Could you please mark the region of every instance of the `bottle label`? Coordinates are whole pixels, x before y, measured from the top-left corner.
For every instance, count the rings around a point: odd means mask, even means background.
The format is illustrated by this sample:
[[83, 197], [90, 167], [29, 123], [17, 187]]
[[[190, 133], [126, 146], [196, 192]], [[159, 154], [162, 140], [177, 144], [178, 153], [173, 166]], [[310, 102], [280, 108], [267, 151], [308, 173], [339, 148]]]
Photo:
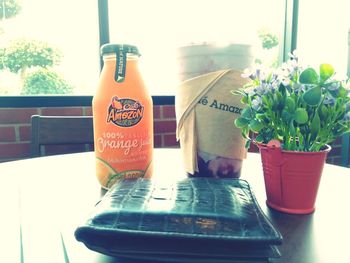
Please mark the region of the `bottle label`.
[[123, 45], [121, 45], [116, 52], [116, 58], [117, 56], [116, 62], [115, 81], [119, 83], [124, 81], [125, 77], [126, 67], [127, 60], [126, 62], [127, 51], [124, 49]]
[[136, 47], [131, 46], [127, 45], [117, 45], [115, 50], [114, 51], [116, 54], [116, 68], [114, 77], [115, 81], [119, 83], [124, 82], [126, 73], [127, 55], [128, 54], [134, 54], [139, 56], [140, 55]]
[[112, 123], [120, 127], [131, 127], [135, 125], [140, 122], [143, 116], [144, 112], [144, 106], [142, 106], [140, 102], [129, 98], [119, 98], [116, 96], [112, 98], [111, 103], [108, 108], [107, 123]]

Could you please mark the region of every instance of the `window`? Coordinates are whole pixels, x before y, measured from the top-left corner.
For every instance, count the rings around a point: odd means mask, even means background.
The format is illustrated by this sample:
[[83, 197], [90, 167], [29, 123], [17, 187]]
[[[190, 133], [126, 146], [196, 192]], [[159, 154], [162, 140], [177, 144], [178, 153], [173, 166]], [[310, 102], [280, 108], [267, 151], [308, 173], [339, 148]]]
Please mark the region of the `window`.
[[[204, 73], [205, 69], [197, 68], [203, 66], [210, 70], [220, 69], [220, 65], [209, 68], [212, 64], [221, 63], [223, 67], [228, 66], [243, 68], [247, 66], [256, 59], [261, 61], [269, 59], [273, 63], [279, 60], [284, 26], [284, 13], [285, 5], [284, 1], [268, 0], [247, 0], [243, 1], [231, 0], [204, 1], [198, 0], [179, 0], [175, 1], [153, 0], [131, 0], [127, 1], [117, 0], [108, 0], [109, 12], [110, 42], [134, 44], [138, 46], [142, 55], [143, 71], [151, 93], [157, 95], [174, 95], [178, 83], [184, 79], [197, 75], [189, 73]], [[226, 55], [226, 61], [222, 58]], [[248, 60], [243, 58], [248, 56]]]
[[310, 0], [306, 1], [300, 1], [299, 8], [299, 22], [297, 47], [299, 56], [305, 60], [300, 63], [316, 66], [322, 63], [329, 63], [333, 65], [340, 75], [344, 75], [348, 72], [349, 73], [348, 63], [350, 63], [349, 53], [350, 37], [349, 33], [350, 27], [350, 18], [349, 14], [350, 6], [350, 2], [341, 0], [325, 1]]
[[56, 94], [79, 95], [92, 94], [96, 85], [99, 74], [99, 53], [97, 1], [71, 0], [50, 1], [46, 0], [0, 0], [1, 7], [0, 36], [0, 95], [52, 95]]
[[[221, 0], [211, 1], [189, 0], [166, 1], [162, 0], [100, 0], [96, 1], [44, 0], [0, 0], [1, 12], [0, 31], [0, 96], [39, 95], [93, 95], [96, 87], [100, 70], [99, 46], [103, 41], [99, 44], [98, 4], [107, 3], [109, 21], [105, 26], [110, 33], [105, 39], [112, 43], [128, 43], [138, 46], [142, 55], [140, 62], [144, 76], [152, 95], [166, 97], [175, 95], [176, 87], [181, 80], [224, 67], [237, 67], [242, 69], [254, 62], [280, 63], [284, 50], [285, 12], [288, 1], [270, 0]], [[13, 47], [19, 38], [22, 42], [17, 45], [37, 55], [47, 48], [50, 50], [46, 61], [34, 63], [32, 56], [22, 65], [10, 69], [9, 54], [19, 55]], [[14, 2], [19, 4], [19, 13], [9, 9], [7, 5], [13, 6]], [[47, 87], [39, 83], [53, 82], [55, 85]], [[195, 70], [192, 65], [198, 65], [203, 67]], [[25, 41], [29, 41], [32, 45], [27, 46]], [[64, 90], [56, 88], [64, 86]], [[14, 16], [8, 16], [12, 11]]]

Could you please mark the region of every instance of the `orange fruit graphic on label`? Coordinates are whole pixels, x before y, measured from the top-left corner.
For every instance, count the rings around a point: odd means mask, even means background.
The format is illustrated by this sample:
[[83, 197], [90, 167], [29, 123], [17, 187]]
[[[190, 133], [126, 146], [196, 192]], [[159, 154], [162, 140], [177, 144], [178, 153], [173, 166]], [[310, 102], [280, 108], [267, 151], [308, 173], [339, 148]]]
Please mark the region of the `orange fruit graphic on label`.
[[107, 186], [107, 182], [109, 181], [109, 178], [111, 178], [118, 173], [114, 169], [114, 168], [109, 165], [106, 161], [102, 159], [97, 157], [96, 160], [96, 165], [97, 177], [103, 186]]

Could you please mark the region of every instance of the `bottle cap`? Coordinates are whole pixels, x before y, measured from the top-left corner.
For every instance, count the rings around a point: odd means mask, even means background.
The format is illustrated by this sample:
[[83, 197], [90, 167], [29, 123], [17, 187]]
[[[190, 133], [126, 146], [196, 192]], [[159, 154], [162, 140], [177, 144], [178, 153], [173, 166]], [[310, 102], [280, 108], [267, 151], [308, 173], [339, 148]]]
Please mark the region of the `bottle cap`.
[[101, 50], [101, 55], [109, 54], [113, 53], [117, 53], [117, 54], [121, 52], [126, 53], [130, 53], [138, 56], [142, 55], [139, 52], [138, 48], [136, 46], [124, 44], [105, 44], [101, 47], [100, 52]]

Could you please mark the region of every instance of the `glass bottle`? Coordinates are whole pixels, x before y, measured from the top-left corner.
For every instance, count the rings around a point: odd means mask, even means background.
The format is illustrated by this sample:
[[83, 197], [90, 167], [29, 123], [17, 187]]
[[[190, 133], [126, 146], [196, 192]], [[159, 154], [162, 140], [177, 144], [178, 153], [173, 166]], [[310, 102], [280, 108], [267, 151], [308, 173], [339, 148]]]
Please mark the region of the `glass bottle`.
[[106, 44], [101, 47], [101, 53], [103, 57], [104, 65], [100, 75], [100, 79], [97, 91], [92, 101], [94, 131], [94, 144], [96, 160], [96, 175], [102, 187], [108, 189], [114, 184], [122, 179], [141, 178], [149, 178], [152, 174], [153, 144], [153, 105], [151, 97], [148, 92], [139, 70], [138, 62], [140, 54], [137, 47], [131, 45], [115, 44]]

